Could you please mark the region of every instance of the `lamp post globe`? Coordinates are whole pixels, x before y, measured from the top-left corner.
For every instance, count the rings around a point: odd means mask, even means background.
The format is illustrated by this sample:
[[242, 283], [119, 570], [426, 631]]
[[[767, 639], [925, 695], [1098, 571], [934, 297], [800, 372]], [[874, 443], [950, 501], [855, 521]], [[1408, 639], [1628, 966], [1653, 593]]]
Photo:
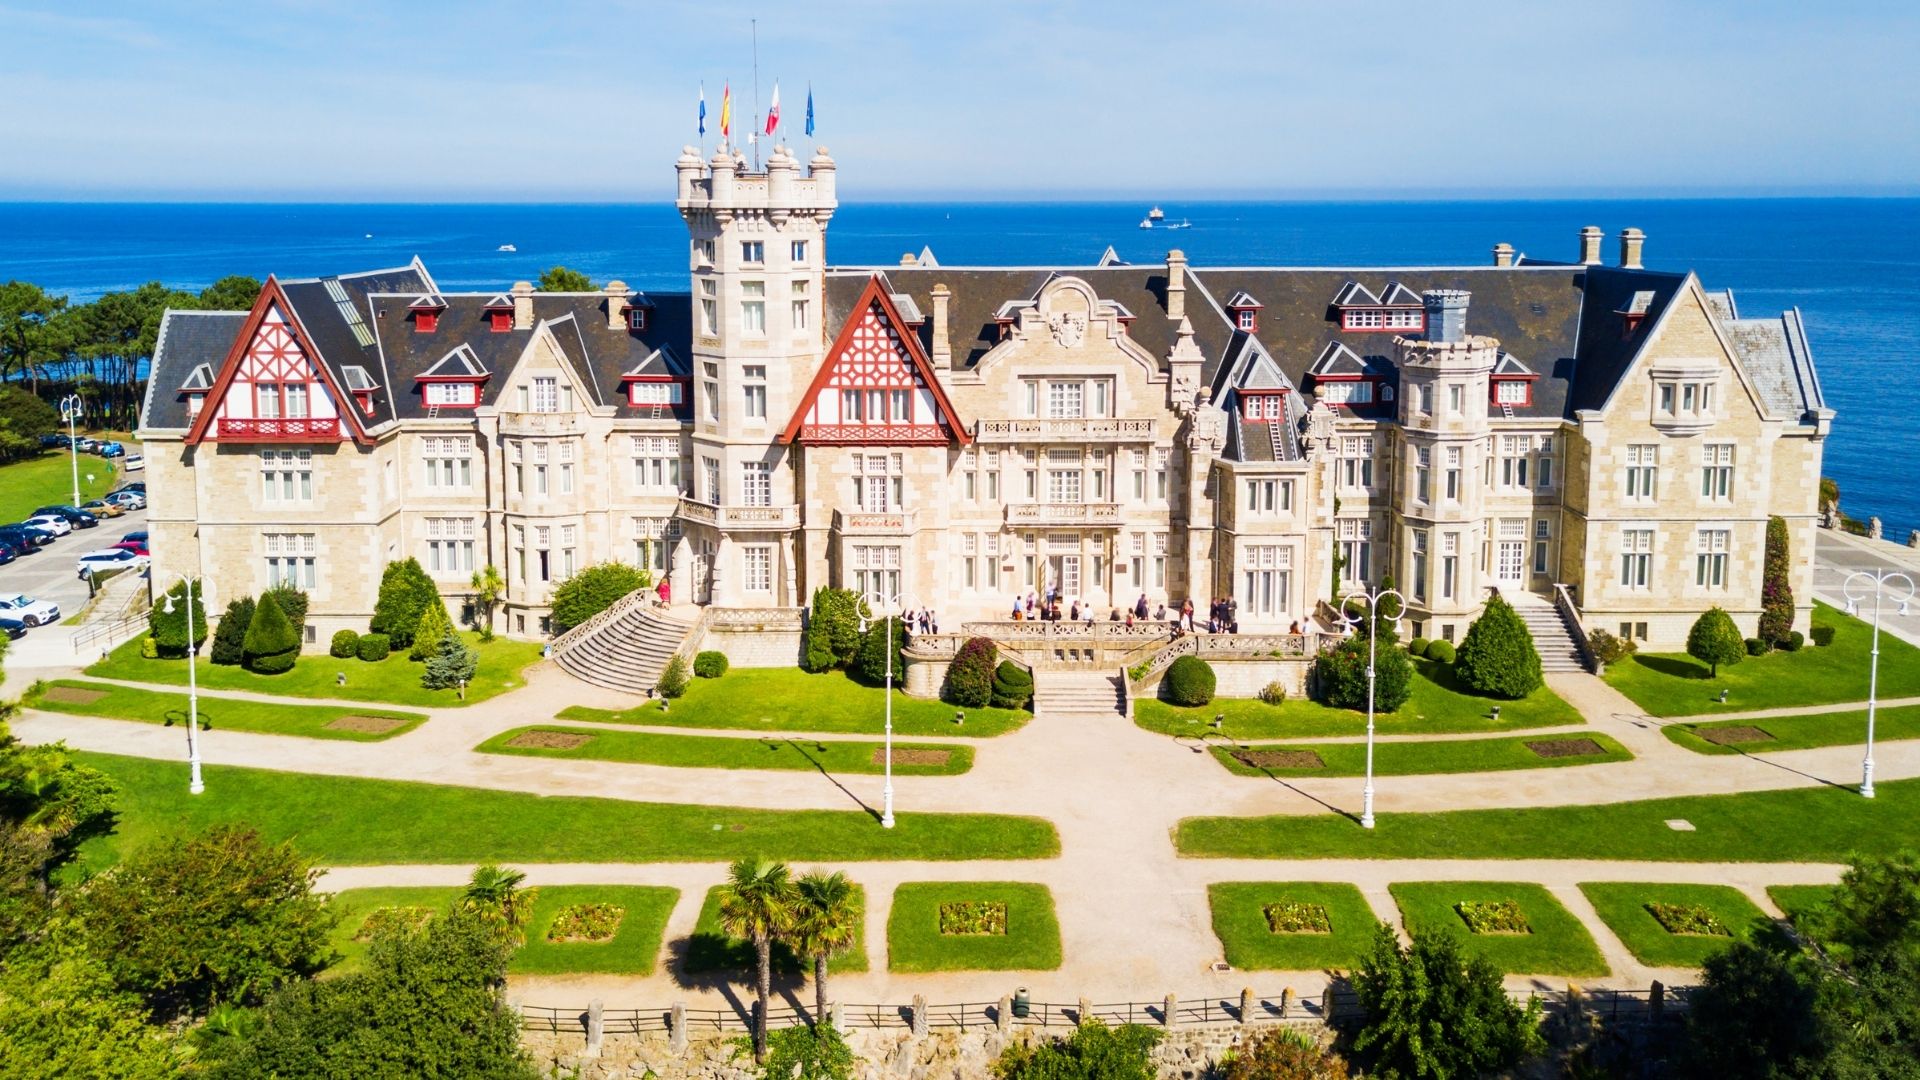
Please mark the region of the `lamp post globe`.
[[72, 471], [72, 506], [79, 507], [81, 503], [77, 462], [77, 447], [75, 439], [75, 425], [81, 410], [82, 400], [78, 394], [68, 394], [61, 399], [59, 403], [62, 418], [68, 426], [70, 458]]
[[[1343, 594], [1337, 612], [1340, 621], [1357, 633], [1363, 624], [1367, 624], [1368, 658], [1366, 671], [1367, 687], [1366, 769], [1360, 825], [1366, 829], [1375, 827], [1374, 797], [1375, 694], [1378, 620], [1376, 616], [1382, 602], [1391, 599], [1395, 622], [1404, 610], [1404, 598], [1397, 590], [1389, 588], [1353, 589]], [[1364, 601], [1366, 606], [1361, 614], [1350, 611], [1349, 606], [1353, 601]]]
[[883, 828], [891, 829], [895, 826], [894, 805], [894, 793], [892, 781], [892, 719], [893, 662], [896, 650], [893, 637], [899, 614], [902, 610], [903, 598], [897, 594], [890, 596], [879, 590], [873, 590], [861, 595], [858, 600], [863, 613], [859, 617], [860, 631], [866, 633], [877, 611], [883, 612], [888, 637], [885, 656], [884, 763], [883, 803], [881, 821]]
[[1909, 575], [1901, 571], [1859, 570], [1851, 573], [1843, 583], [1847, 613], [1857, 615], [1861, 603], [1871, 597], [1873, 604], [1869, 691], [1867, 715], [1867, 738], [1862, 767], [1863, 780], [1858, 791], [1864, 798], [1875, 797], [1873, 748], [1877, 715], [1877, 677], [1880, 630], [1883, 601], [1890, 599], [1898, 603], [1898, 615], [1907, 616], [1909, 609], [1908, 605], [1915, 595], [1915, 583]]
[[[189, 679], [189, 705], [186, 727], [188, 739], [190, 774], [189, 794], [199, 794], [205, 791], [198, 737], [197, 679], [197, 660], [194, 636], [194, 615], [196, 596], [203, 617], [212, 592], [211, 585], [201, 583], [197, 589], [193, 578], [183, 578]], [[171, 615], [177, 607], [170, 591], [163, 599], [162, 610]]]

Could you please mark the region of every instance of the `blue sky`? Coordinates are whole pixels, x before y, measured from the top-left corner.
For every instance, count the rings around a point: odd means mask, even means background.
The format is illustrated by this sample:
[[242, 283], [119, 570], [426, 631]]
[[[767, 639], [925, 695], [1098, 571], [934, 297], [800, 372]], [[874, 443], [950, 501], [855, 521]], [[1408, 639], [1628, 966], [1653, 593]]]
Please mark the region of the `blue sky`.
[[672, 159], [693, 134], [694, 93], [704, 79], [713, 121], [723, 82], [732, 79], [741, 113], [753, 111], [748, 19], [758, 13], [762, 99], [780, 79], [785, 115], [796, 135], [809, 79], [816, 93], [821, 140], [841, 161], [844, 190], [866, 197], [1197, 195], [1800, 193], [1920, 192], [1920, 4], [1656, 1], [1581, 2], [1051, 3], [986, 0], [934, 5], [859, 0], [758, 4], [545, 0], [333, 4], [309, 2], [72, 4], [0, 0], [0, 198], [657, 200], [670, 194]]

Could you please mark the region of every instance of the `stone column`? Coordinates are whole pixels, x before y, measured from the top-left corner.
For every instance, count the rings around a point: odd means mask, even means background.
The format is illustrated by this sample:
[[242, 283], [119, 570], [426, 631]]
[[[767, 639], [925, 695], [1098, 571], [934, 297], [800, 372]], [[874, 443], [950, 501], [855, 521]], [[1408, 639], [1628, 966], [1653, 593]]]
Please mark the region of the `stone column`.
[[583, 1056], [595, 1058], [600, 1057], [604, 1036], [604, 1000], [595, 997], [589, 1003], [586, 1014], [586, 1045]]
[[676, 1054], [684, 1053], [688, 1045], [686, 1018], [686, 1005], [682, 1002], [676, 1002], [671, 1006], [668, 1018], [669, 1038], [669, 1049]]
[[831, 1023], [834, 1030], [844, 1034], [848, 1029], [846, 1022], [844, 1004], [839, 1001], [834, 1001], [831, 1005]]
[[1280, 1001], [1279, 1008], [1280, 1019], [1289, 1019], [1295, 995], [1292, 987], [1287, 987], [1283, 991]]
[[1247, 987], [1242, 989], [1239, 1000], [1239, 1018], [1242, 1025], [1250, 1024], [1253, 1019], [1256, 1000], [1254, 993], [1251, 988]]
[[1177, 1028], [1178, 1000], [1177, 995], [1169, 993], [1163, 1000], [1163, 1027], [1169, 1030]]
[[1002, 995], [997, 1004], [995, 1022], [997, 1031], [1002, 1034], [1010, 1032], [1012, 1020], [1012, 1000], [1010, 996]]
[[1083, 1026], [1090, 1022], [1092, 1009], [1090, 1000], [1085, 997], [1079, 997], [1077, 1003], [1077, 1026]]
[[927, 1011], [927, 1003], [924, 995], [915, 994], [910, 1007], [909, 1022], [910, 1034], [915, 1038], [923, 1038], [927, 1033], [928, 1028]]

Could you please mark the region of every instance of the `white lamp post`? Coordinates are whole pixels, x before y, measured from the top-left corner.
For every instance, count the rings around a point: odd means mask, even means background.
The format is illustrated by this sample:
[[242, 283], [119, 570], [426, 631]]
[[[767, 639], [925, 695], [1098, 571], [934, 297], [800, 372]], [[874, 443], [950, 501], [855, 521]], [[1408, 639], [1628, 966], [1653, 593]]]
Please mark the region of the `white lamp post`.
[[898, 595], [888, 596], [877, 590], [862, 595], [860, 600], [866, 610], [859, 620], [862, 633], [867, 632], [877, 604], [887, 613], [882, 616], [888, 628], [885, 675], [885, 732], [883, 806], [881, 821], [883, 828], [891, 829], [895, 826], [893, 788], [891, 776], [891, 740], [892, 736], [891, 703], [893, 684], [893, 661], [895, 653], [893, 634], [902, 606], [902, 597]]
[[62, 417], [68, 427], [70, 456], [72, 464], [73, 484], [73, 505], [77, 510], [81, 501], [78, 483], [77, 454], [77, 447], [75, 443], [75, 423], [81, 410], [81, 397], [76, 394], [69, 394], [62, 398], [59, 403]]
[[[197, 658], [195, 654], [193, 634], [195, 599], [195, 581], [184, 577], [185, 593], [186, 632], [189, 664], [189, 711], [187, 721], [190, 773], [190, 794], [202, 794], [205, 786], [202, 778], [200, 753], [197, 735]], [[204, 615], [209, 598], [210, 586], [200, 585], [199, 606]], [[173, 596], [171, 591], [164, 596], [163, 610], [170, 614], [175, 610]]]
[[[1373, 777], [1375, 721], [1375, 693], [1378, 621], [1375, 616], [1382, 601], [1391, 598], [1394, 603], [1396, 621], [1400, 611], [1404, 610], [1404, 599], [1396, 589], [1355, 590], [1343, 595], [1338, 614], [1342, 622], [1357, 632], [1366, 620], [1374, 621], [1368, 628], [1367, 711], [1366, 777], [1363, 792], [1363, 807], [1360, 822], [1363, 828], [1372, 829], [1376, 823], [1373, 811], [1374, 791]], [[1356, 614], [1347, 610], [1347, 601], [1365, 600], [1367, 605], [1364, 613]]]
[[[1906, 573], [1895, 571], [1862, 571], [1851, 572], [1843, 584], [1843, 591], [1847, 599], [1846, 611], [1850, 614], [1857, 614], [1860, 601], [1867, 598], [1870, 585], [1873, 602], [1873, 634], [1870, 661], [1870, 679], [1867, 718], [1867, 737], [1860, 794], [1867, 798], [1874, 798], [1873, 774], [1874, 770], [1873, 743], [1875, 730], [1881, 603], [1883, 598], [1897, 599], [1899, 606], [1899, 615], [1908, 615], [1908, 602], [1915, 596], [1915, 583]], [[1904, 585], [1904, 593], [1897, 592], [1899, 585]], [[1889, 596], [1889, 585], [1895, 588]]]

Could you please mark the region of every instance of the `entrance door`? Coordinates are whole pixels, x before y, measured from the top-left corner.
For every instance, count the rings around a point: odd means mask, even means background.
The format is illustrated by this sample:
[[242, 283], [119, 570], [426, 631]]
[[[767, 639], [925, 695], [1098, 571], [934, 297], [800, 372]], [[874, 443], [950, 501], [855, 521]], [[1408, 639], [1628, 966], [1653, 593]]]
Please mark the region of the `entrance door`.
[[1525, 584], [1525, 541], [1500, 540], [1497, 547], [1496, 579], [1505, 584], [1520, 586]]
[[1056, 556], [1060, 564], [1060, 580], [1062, 596], [1070, 601], [1081, 596], [1080, 557], [1076, 555]]
[[710, 604], [712, 600], [712, 575], [714, 546], [711, 541], [699, 540], [693, 544], [693, 566], [692, 566], [694, 602], [698, 604]]

